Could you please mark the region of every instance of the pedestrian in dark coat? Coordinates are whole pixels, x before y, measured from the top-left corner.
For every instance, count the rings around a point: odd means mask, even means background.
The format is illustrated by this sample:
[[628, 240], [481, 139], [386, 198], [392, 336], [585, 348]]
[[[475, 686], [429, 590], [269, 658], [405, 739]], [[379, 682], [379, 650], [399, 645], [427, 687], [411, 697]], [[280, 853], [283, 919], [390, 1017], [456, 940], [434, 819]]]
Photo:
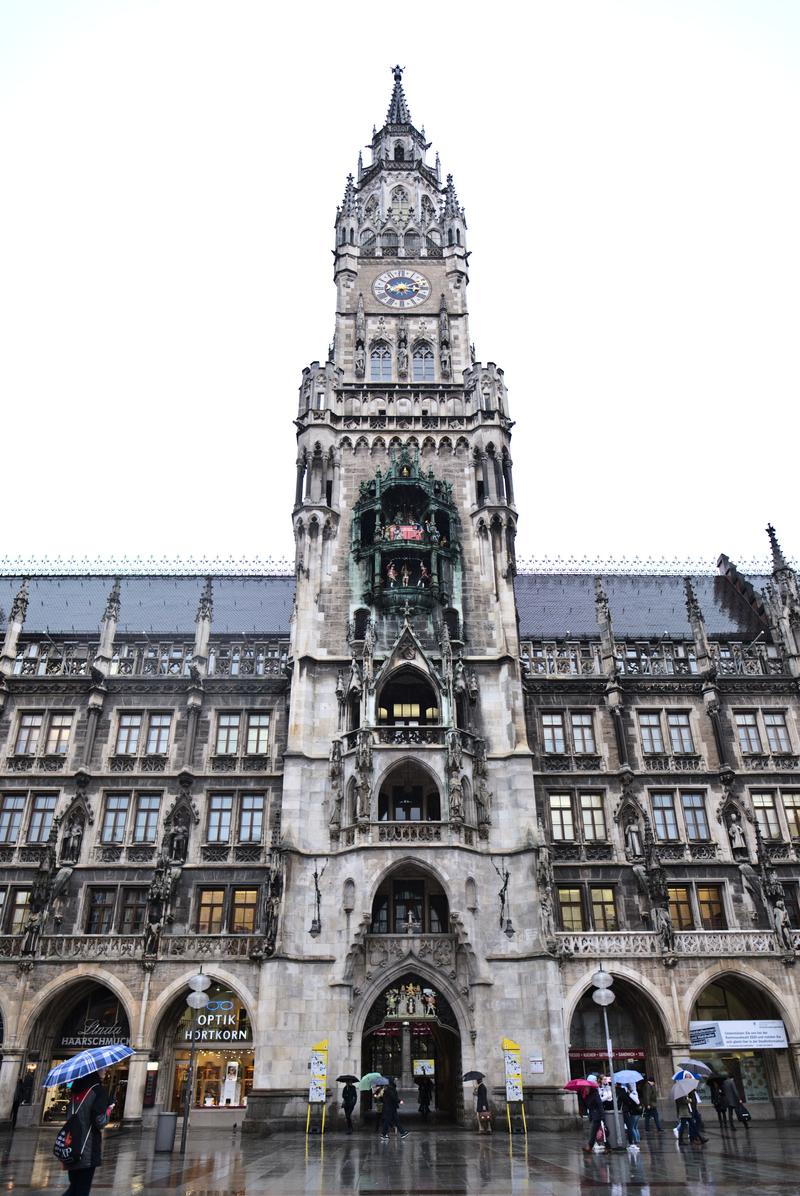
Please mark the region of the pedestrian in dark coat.
[[738, 1129], [734, 1123], [734, 1116], [738, 1111], [742, 1102], [740, 1095], [733, 1077], [727, 1076], [722, 1083], [722, 1096], [728, 1113], [730, 1126], [732, 1130]]
[[603, 1122], [604, 1106], [597, 1088], [591, 1087], [582, 1096], [590, 1123], [590, 1130], [588, 1143], [582, 1148], [587, 1152], [591, 1151], [595, 1145], [598, 1133]]
[[81, 1130], [81, 1141], [83, 1149], [77, 1162], [67, 1170], [70, 1182], [64, 1196], [89, 1196], [95, 1171], [102, 1161], [102, 1128], [107, 1124], [111, 1109], [108, 1091], [104, 1084], [106, 1072], [102, 1070], [76, 1079], [72, 1084], [68, 1115], [77, 1114]]
[[421, 1117], [424, 1121], [428, 1118], [433, 1092], [433, 1085], [429, 1076], [423, 1076], [418, 1083], [418, 1104]]
[[383, 1141], [387, 1141], [390, 1128], [396, 1128], [401, 1138], [405, 1138], [409, 1132], [402, 1129], [399, 1122], [399, 1107], [402, 1102], [399, 1097], [396, 1087], [390, 1084], [385, 1087], [382, 1092], [383, 1106], [382, 1113], [381, 1136]]
[[351, 1134], [353, 1130], [352, 1117], [352, 1113], [357, 1101], [357, 1088], [351, 1083], [346, 1083], [342, 1092], [342, 1105], [346, 1121], [347, 1132]]

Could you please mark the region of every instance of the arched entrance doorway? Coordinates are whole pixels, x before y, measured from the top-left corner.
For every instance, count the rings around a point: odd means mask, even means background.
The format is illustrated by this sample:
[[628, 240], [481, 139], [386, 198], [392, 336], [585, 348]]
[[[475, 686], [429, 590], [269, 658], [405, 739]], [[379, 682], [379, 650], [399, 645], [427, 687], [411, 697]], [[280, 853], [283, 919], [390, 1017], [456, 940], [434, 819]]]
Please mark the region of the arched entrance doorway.
[[[426, 1076], [433, 1081], [432, 1115], [434, 1119], [457, 1120], [462, 1116], [461, 1046], [458, 1022], [447, 1000], [429, 980], [414, 972], [408, 972], [392, 981], [372, 1004], [365, 1022], [362, 1040], [362, 1072], [375, 1071], [394, 1079], [405, 1103], [405, 1115], [417, 1112], [418, 1082]], [[371, 1099], [368, 1093], [364, 1102], [366, 1111], [371, 1107]]]
[[[616, 1001], [606, 1009], [613, 1048], [613, 1062], [615, 1071], [630, 1067], [646, 1075], [657, 1075], [659, 1070], [659, 1057], [665, 1050], [665, 1037], [663, 1023], [653, 1003], [638, 987], [615, 975], [613, 989]], [[588, 989], [579, 1000], [572, 1017], [569, 1040], [570, 1078], [577, 1078], [591, 1073], [608, 1071], [608, 1059], [602, 1010], [592, 999], [592, 989]]]
[[[46, 1122], [64, 1121], [69, 1098], [66, 1085], [44, 1090], [40, 1086], [51, 1067], [89, 1048], [117, 1043], [130, 1044], [130, 1031], [127, 1013], [119, 997], [106, 986], [88, 977], [71, 985], [57, 994], [38, 1016], [27, 1045], [27, 1074], [34, 1076], [33, 1098], [36, 1103], [41, 1100], [41, 1119]], [[123, 1120], [129, 1065], [124, 1061], [113, 1068], [107, 1081], [114, 1104], [111, 1121]]]
[[734, 1079], [740, 1095], [754, 1116], [795, 1112], [785, 1104], [797, 1105], [796, 1092], [788, 1050], [786, 1032], [780, 1011], [768, 993], [755, 982], [739, 974], [728, 974], [716, 978], [701, 990], [691, 1009], [689, 1029], [692, 1055], [707, 1063], [715, 1073], [729, 1075]]
[[[180, 1113], [184, 1107], [191, 1042], [195, 1041], [194, 1081], [191, 1102], [193, 1110], [203, 1111], [201, 1120], [219, 1126], [241, 1122], [253, 1083], [254, 1063], [253, 1029], [249, 1013], [239, 995], [224, 983], [214, 982], [208, 990], [209, 1005], [195, 1014], [187, 1007], [185, 989], [175, 997], [161, 1020], [155, 1042], [154, 1061], [145, 1095], [144, 1106]], [[193, 1123], [198, 1119], [193, 1112]]]

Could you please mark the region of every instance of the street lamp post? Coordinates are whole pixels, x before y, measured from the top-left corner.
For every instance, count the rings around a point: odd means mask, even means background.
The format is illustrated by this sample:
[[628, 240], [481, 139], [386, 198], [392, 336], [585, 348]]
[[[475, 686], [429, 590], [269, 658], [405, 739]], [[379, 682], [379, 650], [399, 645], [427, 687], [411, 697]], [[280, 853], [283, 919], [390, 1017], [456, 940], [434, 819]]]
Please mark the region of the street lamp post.
[[613, 1117], [616, 1131], [615, 1136], [617, 1143], [622, 1144], [624, 1139], [623, 1133], [620, 1123], [620, 1111], [617, 1104], [616, 1087], [614, 1080], [613, 1047], [608, 1023], [607, 1008], [615, 1001], [615, 995], [612, 990], [613, 978], [609, 973], [604, 970], [601, 963], [599, 970], [593, 974], [591, 980], [595, 990], [592, 994], [593, 1001], [602, 1008], [611, 1088]]
[[194, 1080], [194, 1062], [195, 1052], [197, 1011], [206, 1007], [210, 1001], [207, 991], [211, 984], [210, 978], [202, 974], [202, 969], [199, 974], [191, 977], [188, 982], [191, 991], [186, 998], [186, 1003], [193, 1011], [191, 1026], [190, 1054], [186, 1080], [184, 1103], [184, 1114], [181, 1138], [180, 1153], [185, 1156]]

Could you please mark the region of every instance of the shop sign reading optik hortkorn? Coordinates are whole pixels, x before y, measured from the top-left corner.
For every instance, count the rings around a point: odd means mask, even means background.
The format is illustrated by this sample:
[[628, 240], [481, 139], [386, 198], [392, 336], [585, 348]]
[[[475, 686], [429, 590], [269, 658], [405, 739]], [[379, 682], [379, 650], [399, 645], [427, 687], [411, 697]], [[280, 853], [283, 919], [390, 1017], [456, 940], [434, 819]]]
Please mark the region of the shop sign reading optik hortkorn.
[[181, 1038], [187, 1042], [223, 1044], [251, 1042], [250, 1023], [239, 1001], [233, 998], [215, 994], [204, 1009], [198, 1011], [193, 1023], [183, 1023]]

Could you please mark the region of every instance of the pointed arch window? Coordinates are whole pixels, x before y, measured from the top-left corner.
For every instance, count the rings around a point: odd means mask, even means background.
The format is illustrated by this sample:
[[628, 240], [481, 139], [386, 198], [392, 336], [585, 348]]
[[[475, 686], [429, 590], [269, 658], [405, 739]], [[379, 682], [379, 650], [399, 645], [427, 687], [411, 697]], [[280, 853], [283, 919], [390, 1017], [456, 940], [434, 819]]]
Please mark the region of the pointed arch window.
[[435, 365], [432, 347], [426, 343], [421, 343], [414, 347], [412, 358], [412, 380], [422, 382], [435, 380]]
[[361, 234], [361, 249], [364, 254], [374, 254], [376, 245], [376, 237], [374, 232], [367, 230]]
[[386, 342], [378, 341], [372, 347], [370, 353], [370, 381], [392, 381], [392, 367], [391, 352]]
[[402, 142], [395, 143], [394, 152], [394, 160], [397, 162], [401, 162], [405, 160], [405, 151]]
[[391, 193], [390, 203], [392, 216], [397, 220], [404, 221], [408, 218], [410, 207], [409, 195], [403, 187], [395, 187]]
[[397, 256], [399, 248], [399, 238], [397, 233], [393, 231], [387, 231], [382, 234], [381, 241], [384, 256]]

